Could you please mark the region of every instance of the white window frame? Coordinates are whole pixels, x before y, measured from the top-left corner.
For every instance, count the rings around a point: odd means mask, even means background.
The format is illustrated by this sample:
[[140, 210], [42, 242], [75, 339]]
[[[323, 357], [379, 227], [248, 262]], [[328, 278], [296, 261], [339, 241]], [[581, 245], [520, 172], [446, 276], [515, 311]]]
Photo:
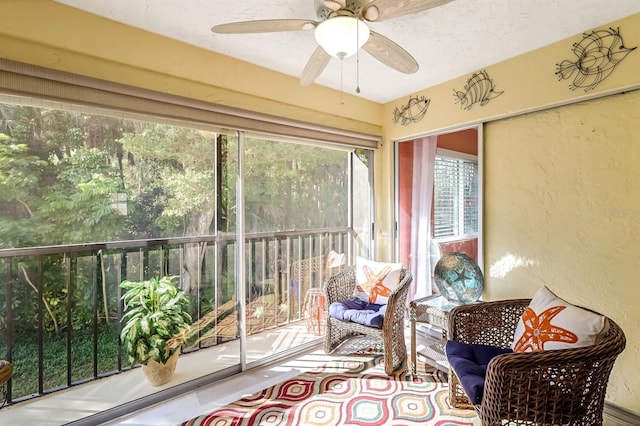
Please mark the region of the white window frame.
[[[480, 181], [479, 177], [477, 182], [478, 186], [477, 191], [478, 200], [476, 206], [476, 215], [478, 219], [477, 228], [476, 232], [468, 233], [464, 233], [452, 236], [440, 237], [433, 237], [433, 239], [439, 242], [448, 242], [457, 241], [475, 238], [479, 238], [480, 218], [477, 211], [481, 208], [480, 195]], [[480, 170], [480, 166], [478, 156], [460, 152], [445, 149], [441, 148], [437, 148], [436, 153], [436, 158], [439, 157], [449, 158], [471, 162], [477, 164], [477, 170], [476, 172], [479, 176]], [[459, 220], [462, 229], [464, 229], [463, 223], [464, 225], [465, 216], [463, 210]], [[436, 226], [435, 223], [435, 210], [436, 204], [434, 199], [433, 209], [434, 207], [434, 235]], [[462, 203], [459, 203], [459, 208], [463, 208]], [[434, 198], [436, 193], [435, 188], [434, 189]]]

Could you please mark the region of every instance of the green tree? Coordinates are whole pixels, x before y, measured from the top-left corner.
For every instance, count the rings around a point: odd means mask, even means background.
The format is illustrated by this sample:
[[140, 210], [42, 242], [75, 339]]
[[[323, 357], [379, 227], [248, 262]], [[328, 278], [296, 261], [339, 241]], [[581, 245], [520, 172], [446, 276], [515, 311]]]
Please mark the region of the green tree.
[[263, 140], [248, 139], [244, 154], [246, 163], [245, 170], [245, 186], [247, 227], [250, 232], [314, 229], [318, 228], [342, 226], [347, 226], [347, 215], [348, 155], [346, 151], [280, 142], [267, 142]]
[[[92, 242], [121, 238], [127, 227], [126, 222], [112, 209], [112, 194], [124, 190], [116, 155], [109, 152], [108, 148], [117, 147], [117, 142], [110, 140], [103, 142], [104, 151], [91, 146], [88, 122], [95, 124], [93, 117], [85, 114], [4, 104], [0, 106], [0, 126], [5, 133], [0, 142], [0, 187], [11, 188], [0, 195], [0, 230], [3, 236], [0, 247], [5, 248]], [[22, 285], [17, 286], [15, 304], [25, 308], [16, 310], [18, 316], [14, 323], [28, 327], [36, 318], [29, 313], [27, 306], [33, 308], [31, 293], [42, 300], [49, 315], [46, 327], [56, 330], [66, 322], [66, 309], [63, 301], [67, 299], [65, 284], [66, 260], [58, 255], [39, 258], [25, 258], [15, 264], [14, 276], [20, 277]], [[89, 321], [90, 306], [78, 305], [73, 309], [76, 316]], [[106, 119], [102, 128], [115, 130], [110, 134], [114, 135], [123, 127], [121, 122]], [[109, 319], [108, 292], [103, 288], [104, 318]], [[34, 276], [42, 276], [48, 284], [40, 291]], [[80, 276], [92, 273], [78, 266], [76, 274]], [[78, 288], [77, 300], [82, 301], [83, 288]]]
[[[125, 182], [130, 191], [133, 203], [142, 211], [141, 200], [151, 204], [156, 208], [152, 211], [160, 214], [153, 219], [157, 229], [182, 236], [198, 236], [207, 235], [212, 232], [216, 198], [214, 155], [215, 142], [207, 133], [191, 129], [150, 123], [142, 131], [125, 134], [121, 140], [125, 149], [130, 153], [129, 167], [125, 167]], [[182, 286], [188, 292], [193, 293], [199, 280], [201, 257], [204, 253], [203, 246], [190, 244], [185, 246], [184, 260], [181, 270]]]
[[0, 248], [18, 247], [28, 245], [34, 241], [32, 225], [34, 215], [31, 196], [33, 189], [38, 186], [41, 175], [47, 163], [36, 156], [30, 155], [27, 144], [15, 144], [8, 135], [0, 132], [0, 212], [0, 234], [2, 238], [0, 242]]

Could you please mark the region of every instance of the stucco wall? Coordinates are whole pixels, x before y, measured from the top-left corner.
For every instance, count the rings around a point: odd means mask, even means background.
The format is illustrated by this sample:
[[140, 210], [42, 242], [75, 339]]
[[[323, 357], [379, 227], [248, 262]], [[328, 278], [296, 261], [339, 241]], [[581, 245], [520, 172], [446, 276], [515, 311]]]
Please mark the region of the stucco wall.
[[623, 329], [627, 338], [627, 348], [617, 360], [608, 388], [607, 401], [640, 414], [640, 312], [640, 278], [637, 272], [640, 258], [640, 90], [489, 123], [485, 127], [484, 142], [485, 178], [484, 243], [485, 250], [486, 300], [531, 296], [544, 284], [569, 301], [598, 311], [614, 319]]

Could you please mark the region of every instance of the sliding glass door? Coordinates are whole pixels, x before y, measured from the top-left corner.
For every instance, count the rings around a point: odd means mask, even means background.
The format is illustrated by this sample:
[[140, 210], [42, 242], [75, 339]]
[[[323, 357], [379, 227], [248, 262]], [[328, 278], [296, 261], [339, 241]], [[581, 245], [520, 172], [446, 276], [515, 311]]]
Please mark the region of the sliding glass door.
[[321, 303], [318, 292], [324, 280], [359, 255], [369, 254], [371, 206], [369, 151], [289, 138], [254, 134], [203, 124], [12, 96], [0, 94], [0, 179], [7, 189], [0, 196], [0, 275], [5, 280], [0, 290], [0, 353], [24, 373], [14, 377], [9, 393], [10, 402], [130, 369], [119, 343], [122, 313], [122, 280], [146, 280], [170, 275], [190, 299], [190, 315], [202, 325], [182, 351], [193, 354], [181, 361], [194, 376], [242, 369], [247, 362], [262, 361], [322, 337], [322, 311], [305, 309], [306, 299]]
[[[296, 348], [319, 338], [323, 333], [320, 289], [324, 280], [333, 272], [352, 258], [355, 240], [350, 211], [353, 180], [352, 175], [352, 162], [353, 150], [306, 143], [293, 139], [246, 133], [243, 137], [242, 159], [243, 163], [241, 178], [244, 198], [244, 266], [243, 275], [245, 311], [246, 355], [247, 363], [255, 362]], [[337, 265], [330, 265], [329, 253], [340, 257]]]
[[396, 143], [396, 188], [397, 254], [402, 263], [409, 266], [413, 272], [415, 284], [411, 297], [416, 298], [427, 296], [437, 291], [432, 281], [433, 270], [441, 255], [452, 252], [463, 252], [472, 258], [482, 267], [482, 218], [482, 191], [481, 128], [473, 128], [427, 136]]

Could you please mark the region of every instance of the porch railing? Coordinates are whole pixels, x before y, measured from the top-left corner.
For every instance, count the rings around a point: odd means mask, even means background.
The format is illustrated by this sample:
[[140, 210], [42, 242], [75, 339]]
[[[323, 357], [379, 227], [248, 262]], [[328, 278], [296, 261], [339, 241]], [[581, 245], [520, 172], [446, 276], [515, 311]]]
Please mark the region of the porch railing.
[[[123, 355], [119, 339], [122, 311], [120, 282], [125, 279], [140, 280], [155, 276], [173, 275], [179, 277], [180, 286], [190, 295], [193, 320], [217, 310], [221, 313], [212, 326], [220, 325], [227, 319], [227, 327], [189, 351], [226, 343], [239, 337], [237, 324], [228, 321], [237, 312], [236, 251], [236, 236], [232, 234], [219, 234], [212, 236], [142, 240], [61, 246], [38, 247], [0, 250], [0, 358], [14, 363], [14, 374], [6, 389], [8, 403], [15, 403], [131, 369]], [[344, 254], [346, 262], [352, 264], [354, 254], [360, 252], [360, 244], [351, 228], [332, 228], [302, 231], [246, 234], [245, 239], [245, 302], [249, 307], [253, 301], [267, 296], [281, 307], [278, 314], [253, 319], [247, 330], [248, 335], [301, 320], [301, 308], [304, 296], [302, 282], [320, 285], [328, 272], [323, 269], [316, 271], [305, 271], [291, 266], [302, 260], [326, 255], [331, 249]]]

